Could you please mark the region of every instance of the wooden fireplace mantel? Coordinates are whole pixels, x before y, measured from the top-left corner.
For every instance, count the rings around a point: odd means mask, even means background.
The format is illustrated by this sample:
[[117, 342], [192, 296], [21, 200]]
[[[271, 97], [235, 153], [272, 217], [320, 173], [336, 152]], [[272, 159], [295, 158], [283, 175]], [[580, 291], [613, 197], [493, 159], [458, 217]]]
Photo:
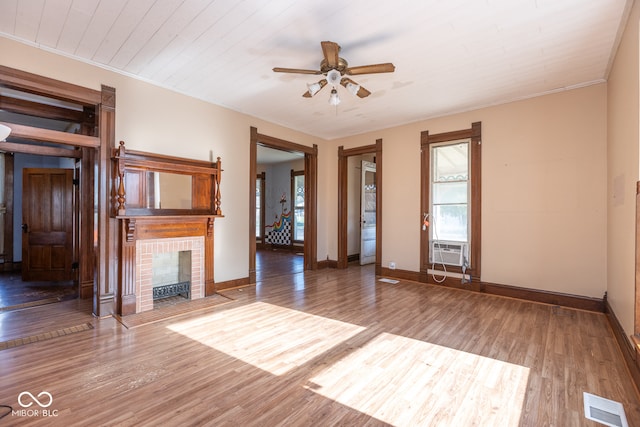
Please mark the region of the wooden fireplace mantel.
[[[214, 220], [222, 217], [220, 184], [222, 171], [220, 157], [215, 163], [134, 151], [125, 149], [123, 141], [113, 152], [114, 179], [112, 185], [113, 204], [112, 215], [119, 224], [118, 255], [118, 314], [123, 315], [136, 313], [136, 300], [141, 297], [136, 294], [136, 242], [141, 240], [200, 237], [204, 238], [204, 296], [212, 295], [216, 292], [214, 278]], [[156, 187], [161, 186], [161, 177], [156, 173], [169, 175], [187, 180], [185, 187], [191, 187], [189, 192], [180, 187], [173, 186], [174, 194], [187, 199], [186, 206], [173, 207], [168, 208], [157, 199], [163, 197]]]
[[136, 293], [136, 242], [140, 240], [175, 238], [204, 237], [204, 275], [205, 297], [215, 294], [216, 290], [214, 278], [214, 223], [216, 216], [197, 216], [159, 216], [143, 217], [139, 216], [125, 217], [120, 217], [121, 228], [119, 266], [119, 314], [125, 316], [136, 312], [136, 301], [139, 297]]

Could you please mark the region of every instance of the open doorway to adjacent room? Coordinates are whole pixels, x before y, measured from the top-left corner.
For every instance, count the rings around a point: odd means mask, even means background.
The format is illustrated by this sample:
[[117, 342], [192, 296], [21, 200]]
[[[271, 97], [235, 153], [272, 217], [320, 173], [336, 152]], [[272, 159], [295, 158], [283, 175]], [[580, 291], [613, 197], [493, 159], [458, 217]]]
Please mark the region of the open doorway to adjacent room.
[[74, 299], [79, 296], [79, 283], [77, 277], [77, 245], [73, 236], [78, 236], [78, 199], [74, 183], [79, 173], [75, 168], [74, 158], [55, 157], [20, 153], [0, 153], [0, 166], [3, 183], [0, 198], [0, 218], [2, 233], [0, 288], [0, 309], [6, 310]]
[[348, 180], [347, 209], [348, 219], [347, 248], [347, 257], [349, 262], [356, 262], [361, 265], [376, 264], [376, 231], [377, 227], [376, 212], [376, 161], [374, 152], [361, 155], [348, 157]]
[[346, 268], [350, 262], [356, 262], [361, 265], [375, 264], [376, 274], [380, 274], [381, 268], [382, 227], [381, 216], [382, 186], [382, 140], [380, 139], [371, 145], [347, 149], [340, 146], [338, 152], [338, 254], [337, 268]]
[[96, 149], [101, 145], [98, 136], [101, 127], [97, 118], [99, 110], [100, 93], [0, 66], [0, 122], [9, 132], [0, 139], [0, 312], [8, 312], [34, 306], [81, 298], [83, 310], [90, 311], [94, 287], [94, 249], [97, 238], [95, 232], [95, 203]]
[[257, 145], [256, 204], [256, 278], [258, 282], [268, 278], [285, 274], [301, 273], [304, 269], [304, 220], [305, 198], [304, 153], [295, 151], [285, 151], [262, 145]]
[[317, 270], [317, 145], [311, 147], [257, 133], [257, 128], [251, 127], [250, 154], [250, 204], [249, 239], [250, 243], [249, 264], [249, 282], [258, 284], [271, 277], [301, 273], [305, 270]]

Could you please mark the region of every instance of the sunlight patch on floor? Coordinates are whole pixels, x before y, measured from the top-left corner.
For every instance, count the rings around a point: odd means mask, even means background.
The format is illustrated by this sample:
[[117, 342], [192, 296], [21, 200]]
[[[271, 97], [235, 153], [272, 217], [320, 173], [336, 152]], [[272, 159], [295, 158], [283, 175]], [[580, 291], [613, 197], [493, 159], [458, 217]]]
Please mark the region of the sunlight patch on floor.
[[276, 375], [282, 375], [298, 366], [302, 365], [365, 329], [359, 326], [262, 302], [255, 303], [202, 316], [187, 321], [172, 323], [168, 329]]
[[382, 333], [363, 346], [310, 379], [306, 387], [321, 395], [393, 425], [481, 425], [518, 426], [529, 375], [529, 368], [492, 359], [388, 333]]

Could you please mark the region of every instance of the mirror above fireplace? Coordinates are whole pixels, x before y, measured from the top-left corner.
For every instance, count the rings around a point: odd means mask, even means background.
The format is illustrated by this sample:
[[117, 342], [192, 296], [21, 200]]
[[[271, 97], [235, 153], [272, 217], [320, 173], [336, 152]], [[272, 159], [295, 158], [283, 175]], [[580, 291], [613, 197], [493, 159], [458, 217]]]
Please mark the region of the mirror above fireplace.
[[129, 150], [125, 150], [124, 142], [120, 142], [120, 146], [114, 150], [113, 159], [116, 171], [113, 182], [114, 206], [113, 212], [116, 217], [193, 215], [222, 216], [220, 199], [221, 161], [220, 156], [215, 163]]

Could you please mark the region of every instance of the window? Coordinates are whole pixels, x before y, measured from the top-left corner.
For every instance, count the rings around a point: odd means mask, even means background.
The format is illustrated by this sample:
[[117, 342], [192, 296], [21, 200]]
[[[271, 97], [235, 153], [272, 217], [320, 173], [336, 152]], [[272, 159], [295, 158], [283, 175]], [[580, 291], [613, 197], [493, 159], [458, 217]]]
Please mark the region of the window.
[[430, 241], [440, 240], [469, 243], [469, 223], [468, 219], [470, 190], [469, 181], [469, 140], [450, 143], [434, 144], [430, 147], [431, 169], [430, 185], [431, 202], [429, 211], [430, 233]]
[[[464, 263], [465, 273], [471, 275], [472, 279], [480, 280], [481, 253], [481, 122], [476, 122], [468, 129], [431, 135], [425, 130], [421, 135], [421, 216], [424, 221], [427, 215], [428, 226], [421, 227], [420, 267], [422, 280], [427, 281], [430, 269], [445, 270], [458, 273], [462, 272], [462, 267], [456, 267]], [[446, 268], [431, 259], [437, 254], [441, 257], [445, 254], [455, 258], [457, 254], [462, 253], [464, 258], [448, 259]], [[439, 240], [440, 245], [432, 244]]]
[[304, 217], [305, 195], [305, 188], [304, 171], [292, 171], [291, 173], [292, 179], [292, 187], [291, 191], [292, 197], [293, 222], [292, 227], [292, 242], [304, 242]]

